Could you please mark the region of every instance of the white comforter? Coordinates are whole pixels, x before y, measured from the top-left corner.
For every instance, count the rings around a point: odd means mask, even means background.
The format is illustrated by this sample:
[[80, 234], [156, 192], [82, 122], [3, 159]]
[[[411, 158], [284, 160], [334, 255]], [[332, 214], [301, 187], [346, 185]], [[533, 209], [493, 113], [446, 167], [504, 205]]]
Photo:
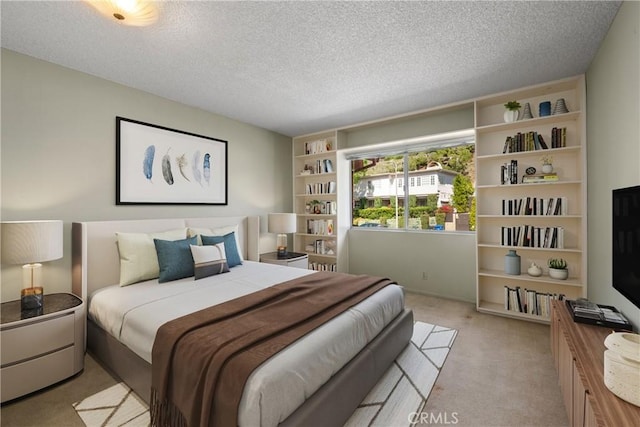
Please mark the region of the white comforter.
[[[362, 302], [301, 339], [265, 362], [248, 378], [240, 405], [238, 421], [241, 426], [275, 426], [286, 418], [334, 374], [352, 358], [404, 309], [403, 291], [397, 284], [386, 287]], [[281, 282], [313, 273], [314, 271], [246, 261], [243, 265], [232, 268], [231, 272], [195, 281], [191, 278], [160, 284], [154, 280], [124, 287], [114, 286], [101, 289], [91, 296], [89, 302], [89, 317], [145, 360], [151, 363], [152, 346], [158, 328], [168, 321], [195, 311], [254, 292]]]

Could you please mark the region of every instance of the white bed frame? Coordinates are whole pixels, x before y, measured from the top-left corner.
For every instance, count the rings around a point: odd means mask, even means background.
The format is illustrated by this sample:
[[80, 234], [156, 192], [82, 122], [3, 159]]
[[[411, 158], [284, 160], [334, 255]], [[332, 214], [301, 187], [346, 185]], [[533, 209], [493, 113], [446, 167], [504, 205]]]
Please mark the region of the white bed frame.
[[[238, 225], [239, 249], [246, 260], [259, 261], [259, 217], [213, 217], [207, 218], [131, 220], [113, 221], [79, 222], [72, 224], [72, 291], [86, 302], [89, 295], [100, 288], [118, 283], [120, 264], [115, 232], [131, 232], [150, 233], [188, 227], [201, 228], [216, 228]], [[413, 318], [411, 310], [405, 309], [365, 348], [280, 425], [285, 426], [334, 426], [343, 425], [366, 395], [410, 340], [413, 329]], [[151, 379], [151, 365], [92, 322], [87, 320], [87, 346], [92, 355], [114, 374], [126, 383], [145, 401], [149, 402]]]

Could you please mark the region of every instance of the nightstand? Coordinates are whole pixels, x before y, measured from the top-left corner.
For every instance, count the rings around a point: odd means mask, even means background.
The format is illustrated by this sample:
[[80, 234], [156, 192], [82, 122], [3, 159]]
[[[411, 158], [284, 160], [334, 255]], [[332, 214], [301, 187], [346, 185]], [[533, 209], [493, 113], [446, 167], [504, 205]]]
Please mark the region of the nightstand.
[[85, 338], [85, 303], [75, 295], [66, 293], [45, 294], [43, 306], [39, 311], [21, 312], [19, 300], [1, 303], [0, 346], [1, 403], [35, 391], [65, 379], [81, 371], [84, 366]]
[[308, 269], [308, 254], [302, 253], [288, 252], [284, 258], [278, 258], [277, 252], [272, 252], [268, 253], [260, 254], [260, 262], [267, 263], [282, 265], [290, 267], [294, 267], [299, 268]]

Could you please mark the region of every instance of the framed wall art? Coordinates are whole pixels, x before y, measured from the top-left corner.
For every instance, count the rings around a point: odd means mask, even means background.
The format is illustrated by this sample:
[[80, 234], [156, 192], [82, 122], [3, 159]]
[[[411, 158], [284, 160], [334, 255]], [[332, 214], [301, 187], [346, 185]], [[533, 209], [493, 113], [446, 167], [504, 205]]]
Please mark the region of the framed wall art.
[[204, 204], [227, 205], [227, 141], [120, 117], [116, 117], [116, 205], [139, 204]]

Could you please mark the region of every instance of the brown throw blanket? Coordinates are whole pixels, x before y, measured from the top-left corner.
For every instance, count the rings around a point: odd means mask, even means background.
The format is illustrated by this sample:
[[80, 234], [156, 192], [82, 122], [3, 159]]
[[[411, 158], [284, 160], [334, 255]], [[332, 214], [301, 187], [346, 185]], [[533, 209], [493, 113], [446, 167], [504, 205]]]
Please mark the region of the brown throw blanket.
[[166, 323], [157, 332], [152, 351], [152, 380], [151, 417], [153, 426], [237, 426], [238, 409], [245, 383], [254, 369], [279, 351], [330, 319], [336, 316], [392, 282], [386, 278], [338, 273], [319, 272], [271, 287], [191, 314]]

